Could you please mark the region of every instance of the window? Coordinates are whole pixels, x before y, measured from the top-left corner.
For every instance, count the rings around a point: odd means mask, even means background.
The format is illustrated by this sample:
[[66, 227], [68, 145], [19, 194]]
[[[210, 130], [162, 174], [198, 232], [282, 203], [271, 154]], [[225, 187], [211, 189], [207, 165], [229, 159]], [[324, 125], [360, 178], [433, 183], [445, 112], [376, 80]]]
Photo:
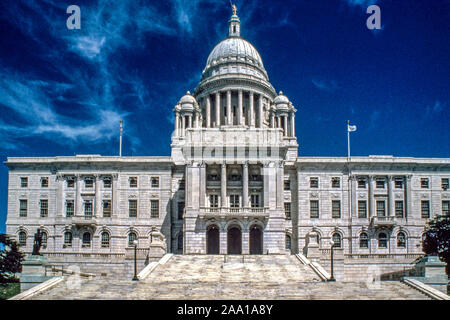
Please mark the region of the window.
[[401, 232], [400, 231], [397, 235], [397, 247], [402, 248], [406, 248], [406, 237], [405, 233]]
[[332, 237], [332, 241], [334, 242], [334, 247], [337, 248], [341, 248], [342, 246], [341, 239], [341, 235], [338, 233], [334, 233]]
[[27, 215], [27, 200], [25, 200], [21, 199], [20, 201], [19, 199], [20, 203], [19, 216], [22, 217], [26, 217]]
[[403, 201], [395, 201], [395, 216], [398, 218], [403, 218], [404, 216], [404, 205]]
[[69, 177], [67, 180], [67, 187], [70, 188], [74, 188], [75, 184], [75, 179], [73, 177]]
[[319, 218], [319, 201], [317, 200], [311, 200], [310, 203], [310, 217], [313, 218]]
[[110, 244], [110, 237], [109, 233], [105, 231], [106, 232], [102, 232], [101, 237], [101, 247], [104, 248], [109, 248]]
[[74, 214], [74, 200], [67, 200], [66, 203], [66, 217], [72, 217]]
[[103, 200], [103, 217], [111, 217], [111, 200]]
[[42, 232], [41, 235], [42, 239], [41, 237], [41, 242], [42, 248], [45, 248], [43, 249], [47, 248], [48, 236], [46, 232]]
[[395, 179], [395, 188], [398, 189], [403, 189], [403, 180], [401, 179]]
[[358, 203], [358, 218], [367, 218], [367, 201], [363, 200], [359, 200]]
[[365, 179], [361, 178], [359, 178], [358, 181], [358, 188], [361, 189], [365, 189], [366, 187], [366, 183]]
[[94, 181], [93, 178], [85, 178], [84, 183], [85, 181], [85, 188], [93, 188]]
[[211, 194], [209, 197], [210, 207], [213, 208], [218, 208], [218, 195], [216, 194]]
[[48, 215], [48, 200], [46, 199], [41, 199], [40, 202], [40, 216], [43, 217], [47, 217]]
[[422, 218], [430, 218], [430, 210], [429, 201], [427, 200], [423, 201], [421, 201], [421, 214]]
[[376, 188], [379, 189], [384, 189], [385, 187], [385, 180], [383, 179], [380, 179], [376, 180]]
[[103, 179], [103, 187], [106, 188], [111, 188], [112, 183], [111, 178], [107, 177]]
[[154, 218], [159, 218], [159, 200], [151, 200], [151, 217]]
[[319, 181], [317, 177], [313, 177], [311, 178], [310, 179], [310, 188], [318, 188], [319, 186]]
[[341, 216], [341, 207], [340, 200], [333, 200], [332, 203], [332, 218], [340, 218]]
[[91, 219], [92, 217], [93, 210], [93, 205], [91, 200], [88, 200], [84, 202], [84, 213], [85, 219]]
[[152, 177], [151, 180], [151, 187], [154, 188], [159, 188], [159, 177]]
[[287, 250], [291, 250], [291, 239], [290, 235], [286, 235], [285, 238], [285, 249]]
[[177, 249], [181, 251], [183, 250], [183, 234], [182, 232], [178, 235], [177, 242]]
[[129, 200], [129, 217], [137, 217], [137, 200]]
[[137, 239], [137, 236], [135, 232], [130, 232], [128, 236], [128, 246], [134, 246], [134, 241], [138, 240]]
[[185, 206], [185, 202], [178, 202], [178, 218], [179, 220], [183, 219], [184, 210]]
[[27, 236], [25, 232], [24, 231], [20, 231], [18, 235], [19, 241], [19, 246], [26, 246]]
[[64, 234], [64, 245], [67, 247], [71, 247], [72, 245], [72, 233], [68, 231], [67, 230]]
[[284, 190], [287, 191], [291, 190], [290, 181], [291, 180], [284, 180]]
[[130, 177], [129, 180], [129, 187], [132, 188], [137, 188], [137, 183], [138, 185], [137, 178], [138, 177]]
[[45, 177], [41, 178], [41, 187], [44, 188], [48, 188], [48, 184], [49, 182], [48, 177]]
[[182, 178], [179, 182], [179, 190], [185, 190], [185, 180], [183, 179]]
[[231, 208], [239, 208], [240, 204], [240, 202], [239, 195], [230, 195], [230, 204]]
[[442, 215], [444, 215], [449, 216], [450, 214], [450, 201], [442, 201]]
[[332, 188], [340, 188], [340, 178], [338, 177], [333, 177], [331, 182]]
[[28, 178], [26, 177], [21, 177], [20, 179], [21, 183], [21, 187], [24, 188], [28, 187]]
[[368, 248], [368, 237], [367, 233], [361, 233], [360, 238], [359, 244], [360, 248]]
[[257, 194], [252, 194], [251, 197], [251, 206], [252, 208], [256, 208], [260, 207], [259, 200], [259, 195]]
[[381, 248], [387, 248], [387, 235], [384, 233], [379, 233], [378, 238], [378, 247]]
[[377, 207], [377, 216], [380, 217], [384, 217], [386, 216], [385, 201], [376, 201]]
[[284, 202], [285, 213], [286, 219], [289, 220], [291, 219], [291, 204], [290, 202], [286, 202], [285, 204]]
[[429, 189], [427, 188], [429, 188], [429, 179], [427, 178], [421, 178], [421, 188]]
[[85, 232], [84, 234], [83, 232], [82, 241], [82, 247], [90, 247], [91, 245], [91, 234], [89, 232]]
[[449, 179], [447, 178], [442, 178], [441, 181], [441, 186], [444, 191], [448, 190], [449, 188]]

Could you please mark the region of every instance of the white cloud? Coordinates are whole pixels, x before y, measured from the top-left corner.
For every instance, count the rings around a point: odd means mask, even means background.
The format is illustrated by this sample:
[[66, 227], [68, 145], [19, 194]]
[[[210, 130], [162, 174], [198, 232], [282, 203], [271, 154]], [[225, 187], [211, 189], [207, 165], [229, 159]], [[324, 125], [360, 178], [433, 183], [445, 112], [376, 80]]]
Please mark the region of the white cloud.
[[336, 81], [332, 80], [318, 79], [312, 79], [312, 82], [315, 87], [321, 90], [330, 92], [333, 91], [337, 90], [339, 88]]

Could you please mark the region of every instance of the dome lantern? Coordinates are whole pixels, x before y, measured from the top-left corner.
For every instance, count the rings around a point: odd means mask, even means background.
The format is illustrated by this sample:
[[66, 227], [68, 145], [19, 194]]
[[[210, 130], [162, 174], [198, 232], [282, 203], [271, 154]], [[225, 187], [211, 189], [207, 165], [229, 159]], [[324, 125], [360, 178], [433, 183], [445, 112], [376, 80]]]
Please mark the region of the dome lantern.
[[238, 16], [237, 15], [237, 9], [235, 4], [232, 4], [233, 14], [229, 22], [229, 37], [240, 37], [240, 20]]

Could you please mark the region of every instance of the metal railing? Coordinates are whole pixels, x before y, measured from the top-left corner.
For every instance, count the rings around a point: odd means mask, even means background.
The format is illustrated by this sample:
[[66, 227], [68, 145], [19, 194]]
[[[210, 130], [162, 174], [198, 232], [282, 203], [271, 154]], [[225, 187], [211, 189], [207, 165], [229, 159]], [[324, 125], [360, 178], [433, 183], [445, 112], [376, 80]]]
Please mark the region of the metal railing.
[[200, 209], [200, 215], [203, 216], [268, 216], [268, 208], [260, 208], [262, 207], [254, 208], [246, 208], [240, 207], [236, 208], [226, 207], [216, 208], [204, 207]]

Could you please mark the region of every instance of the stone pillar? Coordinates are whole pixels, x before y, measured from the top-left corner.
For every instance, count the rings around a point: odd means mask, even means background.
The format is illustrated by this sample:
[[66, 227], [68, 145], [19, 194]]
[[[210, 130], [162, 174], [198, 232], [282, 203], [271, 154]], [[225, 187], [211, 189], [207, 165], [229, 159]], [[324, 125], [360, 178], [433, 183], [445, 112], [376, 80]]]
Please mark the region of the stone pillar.
[[284, 120], [284, 136], [288, 136], [288, 122], [287, 115], [285, 115], [283, 116]]
[[244, 117], [243, 110], [243, 92], [244, 91], [240, 90], [238, 92], [238, 117], [237, 115], [238, 121], [238, 125], [245, 125]]
[[231, 125], [233, 124], [233, 120], [231, 114], [231, 92], [229, 89], [227, 92], [227, 125]]
[[216, 100], [215, 104], [216, 110], [215, 109], [216, 115], [216, 126], [217, 128], [220, 127], [221, 123], [220, 119], [221, 111], [221, 97], [220, 92], [217, 92], [216, 95]]
[[263, 207], [268, 208], [270, 205], [270, 194], [269, 190], [270, 186], [270, 176], [271, 172], [270, 163], [264, 163], [263, 168], [263, 190], [262, 194], [263, 200], [262, 198]]
[[353, 174], [350, 178], [351, 196], [351, 201], [352, 217], [357, 217], [357, 195], [356, 191], [357, 185], [357, 177], [354, 175]]
[[100, 184], [101, 178], [100, 180], [100, 175], [95, 175], [95, 205], [94, 217], [99, 217], [101, 216], [101, 212], [100, 210], [102, 206], [101, 203]]
[[192, 128], [192, 115], [189, 115], [188, 118], [188, 127], [189, 129]]
[[76, 175], [76, 199], [75, 204], [76, 208], [75, 209], [75, 215], [78, 216], [82, 216], [82, 207], [81, 188], [81, 183], [82, 183], [80, 175]]
[[249, 186], [248, 177], [248, 162], [245, 162], [243, 165], [243, 207], [245, 208], [249, 207], [248, 184]]
[[276, 127], [281, 128], [281, 117], [279, 116], [277, 116], [277, 124], [278, 126]]
[[176, 113], [175, 118], [175, 136], [179, 136], [179, 115], [180, 114]]
[[295, 114], [293, 110], [290, 115], [291, 129], [291, 136], [294, 137], [295, 137]]
[[118, 193], [119, 195], [118, 188], [118, 174], [113, 174], [112, 177], [112, 211], [111, 215], [114, 216], [119, 216], [119, 200]]
[[56, 216], [60, 216], [60, 217], [64, 216], [64, 182], [65, 180], [63, 176], [58, 174], [56, 178], [57, 186], [57, 195], [56, 212]]
[[394, 192], [393, 194], [394, 186], [394, 180], [393, 176], [388, 176], [388, 216], [392, 216], [391, 217], [395, 216], [395, 209]]
[[274, 113], [272, 113], [271, 118], [271, 122], [270, 124], [271, 128], [275, 128], [275, 117]]
[[373, 176], [369, 174], [368, 179], [369, 196], [368, 199], [368, 217], [370, 218], [375, 215], [375, 207], [373, 193], [373, 187], [374, 189], [373, 182]]
[[251, 92], [249, 94], [249, 103], [250, 113], [249, 126], [251, 127], [255, 127], [255, 123], [254, 106], [254, 94], [255, 93]]
[[226, 167], [226, 163], [223, 163], [222, 165], [221, 178], [221, 205], [222, 207], [226, 207], [227, 205], [226, 197], [227, 193], [227, 175], [226, 177], [227, 172]]
[[406, 186], [405, 187], [405, 207], [406, 205], [405, 212], [405, 218], [408, 218], [412, 216], [412, 197], [411, 186], [412, 188], [411, 181], [412, 175], [407, 175], [405, 181]]
[[211, 127], [211, 102], [209, 94], [208, 97], [206, 99], [206, 127], [209, 128]]
[[206, 207], [206, 203], [205, 205], [206, 199], [206, 164], [204, 163], [203, 162], [200, 166], [200, 186], [199, 184], [200, 190], [200, 207]]
[[263, 97], [261, 94], [259, 97], [259, 123], [260, 121], [259, 126], [261, 128], [263, 128], [263, 121], [264, 123], [263, 118]]
[[192, 206], [190, 194], [191, 193], [190, 176], [191, 172], [190, 168], [190, 164], [187, 164], [185, 168], [185, 208], [191, 208]]
[[280, 209], [284, 209], [284, 199], [283, 195], [284, 187], [284, 173], [283, 162], [281, 161], [277, 163], [276, 174], [277, 175], [276, 188], [277, 192], [276, 199], [277, 208]]
[[314, 230], [313, 230], [306, 235], [307, 239], [307, 258], [313, 262], [319, 262], [320, 258], [319, 244], [318, 243], [317, 239], [318, 235], [316, 231]]

